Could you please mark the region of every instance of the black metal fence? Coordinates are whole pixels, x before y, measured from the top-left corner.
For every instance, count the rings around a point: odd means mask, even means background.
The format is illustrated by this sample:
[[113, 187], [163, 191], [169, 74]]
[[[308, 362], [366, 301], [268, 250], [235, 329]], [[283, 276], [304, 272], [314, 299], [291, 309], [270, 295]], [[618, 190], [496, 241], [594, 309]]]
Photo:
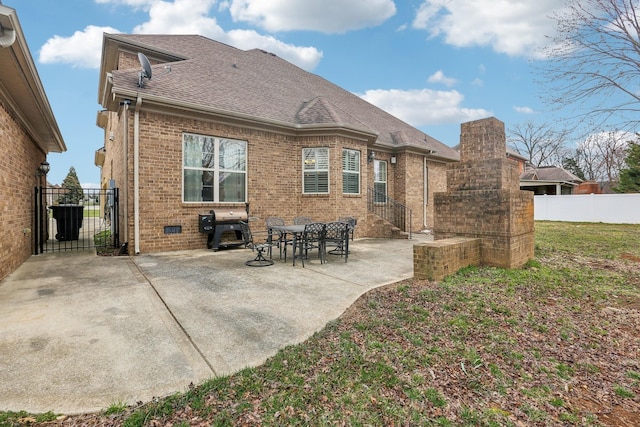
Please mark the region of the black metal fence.
[[409, 239], [411, 236], [412, 210], [401, 203], [386, 195], [386, 193], [377, 191], [370, 187], [368, 187], [368, 196], [367, 200], [368, 204], [368, 211], [380, 217], [389, 222], [403, 231], [409, 233]]
[[81, 194], [70, 197], [68, 189], [52, 187], [35, 187], [34, 226], [34, 254], [63, 251], [84, 250], [95, 250], [113, 254], [120, 247], [119, 234], [119, 195], [118, 188], [102, 189], [83, 189]]

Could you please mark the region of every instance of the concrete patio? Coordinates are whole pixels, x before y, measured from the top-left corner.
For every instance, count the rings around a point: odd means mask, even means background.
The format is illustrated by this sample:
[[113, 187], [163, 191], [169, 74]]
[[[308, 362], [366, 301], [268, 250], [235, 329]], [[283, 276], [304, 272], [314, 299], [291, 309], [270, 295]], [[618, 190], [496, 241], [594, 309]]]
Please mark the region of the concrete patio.
[[207, 249], [123, 257], [100, 257], [91, 252], [67, 252], [34, 256], [0, 283], [0, 405], [0, 410], [52, 411], [69, 414], [102, 410], [116, 403], [132, 403], [183, 391], [192, 383], [199, 383], [216, 376], [233, 373], [245, 367], [259, 365], [285, 346], [302, 342], [341, 314], [368, 290], [413, 276], [413, 245], [431, 239], [430, 235], [414, 234], [411, 240], [358, 239], [351, 243], [349, 261], [330, 255], [328, 263], [322, 265], [316, 258], [294, 267], [277, 259], [273, 266], [258, 268], [247, 267], [243, 262], [253, 257], [249, 249], [234, 249], [215, 252]]

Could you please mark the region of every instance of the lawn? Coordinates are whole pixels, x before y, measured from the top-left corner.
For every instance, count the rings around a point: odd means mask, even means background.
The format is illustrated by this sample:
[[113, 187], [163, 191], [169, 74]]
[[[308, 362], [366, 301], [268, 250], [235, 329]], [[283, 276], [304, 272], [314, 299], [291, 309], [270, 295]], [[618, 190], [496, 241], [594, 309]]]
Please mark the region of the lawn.
[[35, 415], [0, 413], [0, 423], [15, 424], [22, 418], [34, 425], [125, 425], [129, 426], [244, 425], [424, 425], [429, 426], [640, 425], [640, 226], [537, 222], [535, 258], [522, 269], [468, 268], [440, 282], [410, 279], [365, 293], [342, 317], [302, 344], [285, 348], [263, 365], [204, 383], [172, 396], [129, 407], [116, 402], [102, 413], [55, 418], [54, 414]]

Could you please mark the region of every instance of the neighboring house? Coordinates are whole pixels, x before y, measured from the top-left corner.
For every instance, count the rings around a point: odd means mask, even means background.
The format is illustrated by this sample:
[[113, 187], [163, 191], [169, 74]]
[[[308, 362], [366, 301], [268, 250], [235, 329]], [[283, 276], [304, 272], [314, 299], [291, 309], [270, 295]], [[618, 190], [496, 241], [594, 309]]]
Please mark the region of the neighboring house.
[[528, 166], [520, 177], [520, 189], [532, 191], [537, 195], [563, 195], [574, 194], [577, 187], [582, 183], [581, 179], [561, 167], [551, 166], [546, 166], [538, 167]]
[[[97, 123], [105, 132], [104, 147], [96, 152], [95, 161], [101, 167], [102, 187], [113, 185], [120, 189], [121, 224], [120, 241], [128, 243], [130, 253], [202, 248], [206, 246], [206, 235], [198, 233], [198, 216], [216, 208], [243, 209], [248, 202], [251, 217], [258, 218], [257, 227], [263, 228], [265, 217], [278, 216], [289, 222], [297, 215], [310, 216], [319, 221], [331, 221], [343, 216], [354, 216], [358, 222], [356, 236], [388, 236], [389, 224], [376, 218], [371, 209], [390, 197], [412, 209], [411, 227], [414, 232], [433, 225], [433, 192], [446, 191], [446, 164], [460, 160], [456, 151], [351, 93], [270, 53], [257, 49], [245, 51], [199, 36], [159, 35], [116, 35], [104, 34], [98, 97], [104, 110], [98, 113]], [[152, 79], [140, 75], [139, 52], [152, 64]], [[369, 188], [379, 190], [383, 196], [371, 196]]]
[[523, 174], [527, 166], [527, 163], [528, 159], [517, 152], [507, 147], [506, 154], [507, 158], [510, 159], [515, 160], [518, 164], [518, 170], [519, 174]]
[[535, 167], [528, 163], [528, 159], [512, 149], [507, 148], [507, 158], [517, 161], [519, 166], [520, 180], [520, 189], [523, 190], [533, 191], [536, 195], [543, 195], [578, 194], [578, 189], [582, 182], [580, 178], [560, 167], [550, 166]]
[[64, 152], [66, 148], [29, 50], [15, 10], [0, 4], [0, 134], [2, 138], [0, 145], [0, 280], [12, 272], [34, 253], [34, 224], [35, 186], [46, 185], [44, 176], [37, 172], [49, 152]]

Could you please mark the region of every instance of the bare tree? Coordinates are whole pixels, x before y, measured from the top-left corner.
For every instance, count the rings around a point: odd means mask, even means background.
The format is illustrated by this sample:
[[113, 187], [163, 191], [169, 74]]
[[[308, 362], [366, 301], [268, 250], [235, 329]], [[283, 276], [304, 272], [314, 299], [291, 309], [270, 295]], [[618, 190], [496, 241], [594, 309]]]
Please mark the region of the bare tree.
[[620, 170], [624, 168], [627, 149], [629, 142], [634, 139], [634, 135], [625, 132], [611, 131], [590, 135], [586, 140], [579, 144], [576, 150], [579, 165], [585, 173], [586, 177], [591, 180], [600, 181], [606, 181], [614, 183], [618, 181]]
[[618, 132], [606, 132], [604, 139], [600, 145], [600, 148], [607, 180], [612, 183], [617, 183], [619, 180], [620, 169], [624, 168], [627, 149], [630, 139], [626, 133]]
[[546, 97], [552, 106], [574, 108], [574, 117], [593, 120], [598, 128], [607, 123], [621, 129], [634, 130], [637, 124], [637, 114], [640, 109], [640, 93], [637, 89], [640, 78], [640, 13], [638, 0], [569, 0], [567, 6], [559, 10], [553, 17], [556, 22], [557, 33], [544, 53], [548, 60], [544, 64], [542, 82], [547, 85]]
[[521, 155], [527, 158], [532, 165], [538, 167], [542, 166], [561, 165], [563, 158], [567, 157], [569, 151], [566, 146], [566, 139], [568, 132], [564, 130], [557, 130], [543, 124], [537, 124], [531, 121], [521, 124], [516, 124], [513, 128], [509, 130], [509, 143], [510, 147]]
[[603, 174], [602, 169], [602, 162], [599, 153], [600, 152], [593, 138], [590, 137], [578, 145], [576, 149], [576, 156], [578, 164], [583, 171], [586, 179], [593, 181], [602, 181]]

